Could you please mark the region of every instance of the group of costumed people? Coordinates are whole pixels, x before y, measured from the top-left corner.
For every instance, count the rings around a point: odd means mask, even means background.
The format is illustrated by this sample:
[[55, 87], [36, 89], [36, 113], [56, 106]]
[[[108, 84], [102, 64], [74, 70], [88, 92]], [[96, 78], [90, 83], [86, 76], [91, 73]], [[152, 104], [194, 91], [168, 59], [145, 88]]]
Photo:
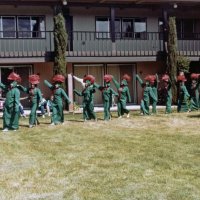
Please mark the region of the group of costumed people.
[[[16, 131], [19, 127], [19, 119], [20, 115], [19, 111], [20, 99], [20, 91], [27, 93], [31, 104], [31, 111], [29, 117], [29, 127], [31, 128], [39, 124], [37, 117], [37, 110], [39, 105], [42, 100], [42, 95], [41, 90], [37, 87], [40, 81], [40, 77], [35, 74], [29, 76], [30, 87], [25, 87], [21, 85], [20, 86], [21, 78], [17, 73], [12, 72], [8, 77], [9, 84], [7, 86], [0, 82], [0, 88], [6, 92], [6, 96], [4, 105], [3, 114], [3, 131], [7, 131], [11, 130]], [[66, 103], [71, 103], [65, 91], [61, 88], [61, 84], [65, 81], [65, 77], [61, 75], [55, 75], [52, 80], [52, 84], [45, 80], [44, 83], [52, 92], [53, 97], [52, 102], [52, 108], [51, 125], [55, 125], [60, 124], [64, 122], [64, 112], [63, 114], [64, 107], [63, 102], [63, 98], [68, 102]]]
[[[103, 78], [104, 82], [102, 86], [95, 82], [95, 77], [91, 75], [86, 75], [81, 79], [75, 76], [72, 77], [83, 85], [82, 91], [73, 90], [75, 94], [83, 98], [82, 104], [83, 108], [83, 117], [84, 121], [90, 120], [92, 119], [96, 121], [97, 119], [94, 109], [94, 95], [97, 89], [102, 93], [102, 97], [104, 109], [104, 120], [111, 120], [111, 111], [113, 96], [117, 97], [117, 104], [118, 118], [122, 118], [125, 113], [127, 118], [129, 117], [130, 110], [127, 109], [127, 103], [131, 102], [131, 98], [128, 85], [131, 79], [130, 75], [124, 74], [120, 83], [111, 75], [107, 74]], [[0, 88], [6, 92], [6, 98], [3, 113], [3, 131], [13, 130], [16, 131], [19, 127], [19, 119], [20, 91], [27, 93], [31, 104], [31, 111], [29, 117], [29, 127], [31, 128], [39, 124], [37, 117], [37, 110], [39, 105], [42, 100], [42, 95], [41, 91], [38, 87], [41, 78], [35, 74], [29, 76], [30, 87], [25, 87], [21, 85], [20, 86], [21, 78], [17, 73], [12, 72], [8, 77], [9, 84], [7, 86], [0, 82]], [[191, 92], [189, 93], [185, 85], [186, 79], [184, 75], [180, 75], [177, 77], [178, 99], [177, 112], [185, 112], [199, 109], [200, 107], [199, 95], [200, 85], [200, 74], [191, 74]], [[63, 98], [69, 105], [71, 102], [65, 91], [61, 88], [61, 84], [65, 82], [65, 76], [57, 74], [52, 79], [52, 83], [44, 79], [44, 83], [52, 92], [52, 105], [51, 125], [55, 125], [64, 123], [64, 109]], [[158, 100], [158, 84], [159, 80], [157, 74], [155, 75], [148, 75], [142, 80], [139, 75], [136, 75], [136, 79], [139, 83], [143, 90], [142, 94], [143, 94], [140, 106], [141, 114], [146, 115], [150, 115], [150, 103], [152, 103], [152, 113], [156, 113], [156, 107]], [[163, 90], [166, 108], [165, 113], [171, 113], [172, 111], [171, 104], [172, 106], [172, 93], [171, 88], [172, 84], [168, 75], [164, 74], [161, 79], [164, 86]], [[111, 88], [111, 82], [113, 82], [116, 88], [116, 91]]]

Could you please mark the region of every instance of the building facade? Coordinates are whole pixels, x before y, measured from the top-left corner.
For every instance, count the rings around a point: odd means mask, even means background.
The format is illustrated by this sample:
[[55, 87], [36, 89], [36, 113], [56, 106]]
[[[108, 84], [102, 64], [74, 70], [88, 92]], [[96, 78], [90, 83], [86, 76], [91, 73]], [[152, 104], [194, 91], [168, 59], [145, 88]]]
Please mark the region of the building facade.
[[[148, 1], [132, 0], [117, 1], [109, 0], [71, 0], [65, 1], [57, 0], [27, 1], [29, 0], [16, 1], [0, 0], [0, 78], [2, 82], [6, 82], [6, 78], [9, 73], [14, 70], [21, 75], [23, 80], [22, 84], [27, 85], [28, 75], [32, 73], [40, 74], [41, 80], [45, 79], [50, 80], [53, 74], [53, 51], [54, 53], [53, 18], [58, 7], [62, 9], [68, 34], [68, 45], [66, 51], [66, 70], [67, 74], [72, 73], [78, 77], [82, 77], [86, 74], [91, 74], [95, 76], [97, 83], [102, 84], [102, 79], [103, 75], [108, 73], [113, 75], [116, 79], [120, 80], [121, 76], [126, 73], [133, 78], [129, 84], [132, 99], [132, 103], [137, 104], [141, 100], [142, 91], [135, 81], [135, 74], [139, 74], [143, 78], [148, 74], [163, 74], [166, 69], [166, 65], [164, 61], [164, 56], [167, 50], [166, 46], [167, 38], [167, 25], [169, 16], [175, 16], [177, 24], [178, 48], [178, 54], [186, 56], [191, 60], [191, 71], [196, 72], [200, 72], [200, 65], [199, 61], [200, 53], [200, 3], [197, 1], [160, 1], [152, 0]], [[68, 79], [68, 94], [75, 101], [80, 104], [82, 99], [73, 95], [73, 88], [81, 90], [81, 86], [76, 82], [71, 83], [70, 79]], [[50, 96], [49, 92], [41, 81], [40, 87], [45, 97]], [[95, 96], [95, 104], [101, 104], [101, 93], [97, 92]]]

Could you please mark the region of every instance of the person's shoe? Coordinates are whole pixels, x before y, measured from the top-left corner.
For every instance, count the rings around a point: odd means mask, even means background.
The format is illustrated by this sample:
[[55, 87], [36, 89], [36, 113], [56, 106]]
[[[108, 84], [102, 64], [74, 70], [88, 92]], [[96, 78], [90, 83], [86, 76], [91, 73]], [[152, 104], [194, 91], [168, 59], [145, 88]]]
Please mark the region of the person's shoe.
[[52, 126], [53, 126], [56, 124], [54, 123], [49, 124]]
[[32, 126], [30, 123], [29, 128], [33, 128], [33, 124]]
[[9, 131], [8, 128], [5, 128], [1, 131], [5, 132]]
[[127, 115], [127, 118], [131, 117], [130, 116], [129, 112]]
[[42, 118], [45, 118], [45, 115], [43, 113]]
[[48, 116], [51, 116], [51, 113], [48, 113]]
[[122, 117], [123, 116], [119, 116], [118, 119], [121, 119]]

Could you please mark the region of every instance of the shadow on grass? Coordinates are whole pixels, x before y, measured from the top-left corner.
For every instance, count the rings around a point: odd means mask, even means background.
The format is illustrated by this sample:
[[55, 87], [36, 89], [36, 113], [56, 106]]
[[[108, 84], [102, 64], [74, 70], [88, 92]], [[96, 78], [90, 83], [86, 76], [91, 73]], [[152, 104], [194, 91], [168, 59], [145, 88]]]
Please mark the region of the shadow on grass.
[[200, 118], [200, 114], [196, 115], [190, 115], [187, 117], [192, 118]]

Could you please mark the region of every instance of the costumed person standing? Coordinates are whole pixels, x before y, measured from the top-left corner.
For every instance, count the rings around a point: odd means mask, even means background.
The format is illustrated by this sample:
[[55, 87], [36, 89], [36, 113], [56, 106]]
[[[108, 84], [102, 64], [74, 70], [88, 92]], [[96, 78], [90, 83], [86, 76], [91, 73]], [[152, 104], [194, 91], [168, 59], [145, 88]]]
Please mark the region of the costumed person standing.
[[65, 91], [61, 88], [61, 84], [64, 83], [65, 79], [66, 78], [62, 75], [57, 74], [57, 75], [54, 76], [52, 80], [53, 82], [53, 84], [50, 83], [46, 80], [44, 80], [45, 85], [52, 91], [53, 95], [53, 100], [51, 105], [52, 107], [51, 125], [55, 125], [59, 124], [64, 123], [64, 114], [63, 110], [64, 108], [62, 99], [64, 98], [69, 105], [71, 102]]
[[118, 96], [118, 94], [109, 86], [111, 86], [112, 76], [108, 74], [106, 74], [103, 79], [104, 79], [104, 84], [105, 85], [101, 86], [96, 83], [94, 83], [95, 87], [96, 87], [102, 92], [102, 96], [104, 108], [104, 120], [110, 120], [111, 118], [110, 109], [112, 105], [112, 101], [113, 95]]
[[185, 85], [186, 80], [187, 81], [184, 75], [180, 75], [177, 77], [178, 89], [178, 102], [177, 111], [180, 112], [188, 112], [189, 110], [189, 98], [190, 96], [187, 89]]
[[42, 101], [42, 97], [41, 90], [37, 87], [40, 79], [38, 75], [34, 74], [29, 76], [29, 82], [31, 85], [31, 86], [27, 88], [22, 86], [23, 85], [19, 85], [18, 88], [29, 95], [29, 99], [31, 104], [31, 111], [29, 117], [29, 128], [31, 128], [39, 124], [37, 117], [37, 113], [36, 113], [40, 102]]
[[164, 97], [166, 108], [165, 113], [168, 114], [172, 112], [172, 107], [171, 109], [172, 101], [172, 97], [171, 82], [170, 77], [166, 74], [165, 73], [162, 77], [162, 81], [164, 82]]
[[0, 88], [5, 91], [6, 91], [6, 97], [4, 105], [3, 114], [3, 131], [5, 132], [11, 130], [12, 130], [16, 131], [19, 127], [19, 118], [20, 114], [19, 110], [20, 100], [20, 92], [18, 88], [17, 87], [17, 83], [21, 81], [21, 79], [19, 75], [13, 72], [8, 76], [7, 80], [8, 79], [10, 84], [7, 86], [2, 83], [0, 83]]
[[152, 104], [152, 113], [155, 114], [157, 113], [156, 106], [157, 106], [158, 98], [158, 76], [157, 74], [155, 75], [150, 75], [151, 79], [150, 77], [150, 84], [152, 88], [152, 90], [154, 94], [154, 96], [157, 98], [151, 98]]
[[190, 96], [190, 109], [191, 111], [198, 110], [200, 107], [199, 108], [200, 104], [200, 100], [199, 98], [200, 92], [199, 94], [200, 78], [200, 74], [196, 74], [194, 73], [192, 74], [191, 75], [191, 79], [192, 83], [191, 81]]
[[91, 75], [86, 75], [83, 81], [85, 84], [85, 88], [80, 92], [75, 89], [74, 88], [74, 93], [78, 95], [83, 97], [83, 117], [84, 121], [90, 120], [92, 119], [96, 120], [97, 119], [95, 114], [94, 111], [94, 95], [95, 91], [94, 86], [95, 77]]
[[118, 118], [122, 118], [125, 112], [127, 114], [127, 118], [129, 118], [129, 112], [130, 112], [126, 107], [127, 101], [130, 102], [131, 102], [131, 98], [128, 86], [128, 82], [130, 81], [131, 77], [129, 75], [125, 74], [124, 74], [122, 78], [121, 83], [119, 83], [113, 76], [113, 81], [118, 91], [118, 100], [117, 104], [118, 108]]
[[140, 108], [141, 114], [146, 115], [150, 115], [149, 109], [150, 103], [150, 98], [154, 100], [155, 101], [157, 101], [157, 99], [153, 91], [151, 85], [150, 87], [150, 82], [154, 81], [153, 80], [152, 76], [148, 75], [145, 78], [145, 82], [146, 80], [145, 84], [143, 81], [139, 76], [137, 73], [136, 77], [136, 81], [137, 79], [140, 85], [143, 89], [143, 96], [141, 101]]

